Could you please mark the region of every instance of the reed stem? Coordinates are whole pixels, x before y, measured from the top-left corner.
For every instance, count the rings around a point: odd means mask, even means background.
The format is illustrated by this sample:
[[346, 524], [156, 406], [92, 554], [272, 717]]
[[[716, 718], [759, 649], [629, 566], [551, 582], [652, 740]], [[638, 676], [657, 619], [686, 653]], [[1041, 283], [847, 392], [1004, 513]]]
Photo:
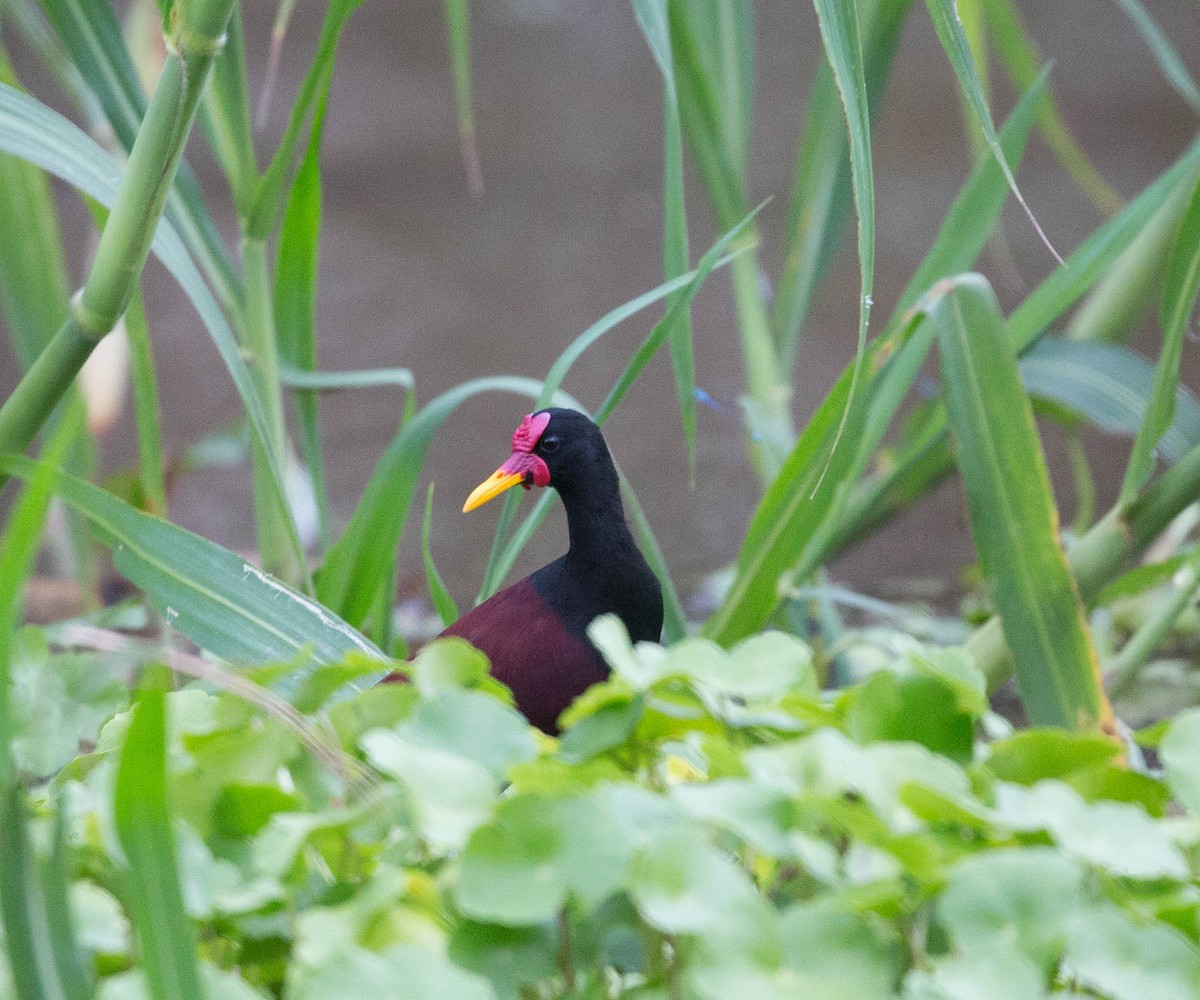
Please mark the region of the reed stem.
[[70, 386], [73, 379], [96, 345], [115, 327], [135, 290], [185, 146], [210, 69], [224, 42], [224, 32], [236, 0], [179, 0], [172, 9], [167, 37], [168, 57], [132, 150], [84, 287], [73, 297], [66, 321], [0, 409], [0, 452], [24, 452]]

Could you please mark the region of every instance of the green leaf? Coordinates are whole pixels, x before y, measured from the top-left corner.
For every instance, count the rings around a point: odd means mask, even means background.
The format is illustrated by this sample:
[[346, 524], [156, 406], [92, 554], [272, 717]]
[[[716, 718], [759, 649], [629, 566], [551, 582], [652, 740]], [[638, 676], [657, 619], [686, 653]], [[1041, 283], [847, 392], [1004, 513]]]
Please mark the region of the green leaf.
[[938, 329], [949, 420], [957, 439], [957, 457], [966, 493], [975, 545], [1002, 621], [1024, 700], [1033, 723], [1092, 730], [1112, 722], [1078, 590], [1057, 536], [1056, 510], [1029, 403], [1020, 386], [1015, 356], [991, 289], [980, 276], [965, 276], [934, 290], [928, 316]]
[[165, 518], [167, 514], [167, 502], [158, 391], [154, 360], [142, 296], [139, 289], [132, 298], [125, 314], [125, 330], [130, 349], [133, 390], [139, 454], [139, 479], [146, 507], [150, 512]]
[[535, 757], [535, 744], [526, 720], [510, 706], [481, 691], [444, 689], [430, 695], [424, 692], [421, 700], [395, 731], [402, 738], [426, 747], [445, 750], [466, 757], [482, 766], [499, 784], [504, 781], [510, 766]]
[[1045, 1000], [1045, 977], [1034, 964], [1016, 951], [1010, 943], [992, 950], [938, 958], [928, 969], [913, 969], [906, 978], [905, 1000], [1009, 1000], [1018, 996], [1026, 1000]]
[[1167, 267], [1164, 283], [1162, 313], [1163, 341], [1155, 374], [1154, 387], [1130, 457], [1119, 501], [1125, 505], [1132, 500], [1153, 471], [1155, 447], [1172, 422], [1179, 385], [1179, 368], [1184, 339], [1200, 287], [1200, 184], [1197, 184], [1185, 213]]
[[293, 367], [283, 363], [279, 370], [280, 381], [283, 386], [296, 390], [337, 391], [360, 388], [388, 387], [393, 386], [412, 389], [415, 383], [411, 370], [406, 368], [384, 368], [355, 371], [317, 371]]
[[449, 957], [458, 966], [488, 978], [502, 998], [516, 998], [521, 987], [535, 984], [552, 976], [556, 969], [558, 942], [552, 929], [547, 925], [528, 927], [509, 927], [463, 920], [454, 927], [449, 944]]
[[593, 908], [618, 888], [624, 877], [631, 849], [625, 829], [597, 796], [554, 797], [523, 795], [502, 801], [492, 821], [476, 830], [463, 850], [457, 900], [461, 912], [472, 918], [510, 926], [536, 924], [553, 918], [569, 898], [588, 908]]
[[1177, 800], [1191, 812], [1200, 812], [1200, 709], [1192, 709], [1177, 716], [1171, 723], [1158, 749], [1166, 774], [1166, 778]]
[[1064, 262], [1044, 232], [1020, 191], [999, 141], [980, 79], [953, 0], [925, 0], [935, 30], [958, 79], [960, 88], [978, 123], [988, 146], [1000, 167], [1010, 188], [1042, 241], [1061, 266]]
[[141, 693], [126, 735], [118, 767], [114, 795], [114, 817], [117, 834], [128, 864], [126, 884], [139, 943], [140, 960], [153, 1000], [193, 1000], [201, 995], [194, 931], [185, 916], [166, 789], [165, 703], [162, 691], [149, 688]]
[[858, 222], [858, 250], [860, 265], [859, 327], [852, 375], [845, 405], [826, 463], [830, 463], [849, 421], [856, 391], [866, 358], [867, 333], [873, 298], [875, 223], [874, 188], [870, 138], [870, 118], [856, 5], [850, 0], [814, 0], [827, 59], [832, 69], [844, 109], [849, 140], [852, 185]]
[[682, 828], [669, 835], [658, 837], [636, 857], [630, 875], [630, 891], [642, 917], [655, 928], [672, 933], [701, 934], [720, 930], [728, 923], [771, 925], [770, 912], [765, 902], [755, 891], [748, 877], [721, 852], [710, 845], [697, 829]]
[[973, 745], [973, 716], [960, 707], [955, 690], [934, 677], [915, 674], [902, 677], [883, 669], [847, 695], [846, 731], [859, 742], [910, 740], [961, 763], [971, 760]]
[[781, 921], [789, 995], [821, 997], [830, 1000], [891, 1000], [904, 963], [904, 949], [896, 932], [857, 914], [842, 912], [827, 903], [815, 902], [791, 907], [782, 914]]
[[1178, 931], [1158, 923], [1140, 926], [1115, 907], [1107, 906], [1078, 916], [1072, 923], [1064, 962], [1070, 978], [1115, 1000], [1175, 1000], [1196, 995], [1196, 985], [1200, 980], [1200, 950]]
[[434, 606], [444, 626], [450, 626], [459, 616], [458, 609], [439, 572], [434, 561], [430, 546], [430, 536], [434, 491], [434, 485], [431, 481], [428, 489], [422, 531], [422, 553], [427, 585]]
[[[201, 646], [224, 658], [253, 663], [298, 661], [310, 665], [291, 674], [279, 687], [285, 693], [299, 685], [314, 664], [335, 662], [352, 651], [383, 660], [383, 654], [366, 639], [323, 606], [265, 574], [234, 553], [188, 531], [131, 508], [117, 498], [77, 478], [56, 473], [54, 490], [90, 521], [100, 541], [112, 550], [115, 568], [150, 596], [168, 623]], [[0, 456], [0, 471], [30, 477], [40, 466], [25, 459]], [[383, 666], [375, 673], [347, 684], [348, 690], [369, 686], [388, 672]]]
[[360, 742], [368, 758], [375, 767], [399, 779], [407, 791], [417, 830], [434, 851], [461, 850], [472, 831], [487, 819], [499, 791], [499, 783], [482, 765], [457, 753], [424, 746], [385, 730], [373, 730], [363, 735]]
[[[664, 278], [669, 280], [689, 270], [688, 238], [684, 194], [683, 146], [679, 103], [675, 78], [668, 15], [668, 0], [632, 0], [635, 15], [663, 79], [664, 131], [663, 205], [664, 227]], [[688, 307], [684, 307], [668, 331], [681, 417], [687, 446], [689, 476], [694, 477], [696, 456], [695, 371], [691, 321]], [[678, 292], [667, 302], [668, 313], [685, 292]]]
[[[1155, 390], [1155, 368], [1151, 362], [1125, 347], [1048, 336], [1041, 339], [1020, 359], [1019, 368], [1022, 382], [1030, 395], [1055, 402], [1076, 411], [1107, 432], [1133, 436], [1149, 417], [1149, 405]], [[1171, 462], [1177, 461], [1200, 441], [1200, 404], [1185, 386], [1174, 388], [1173, 417], [1157, 442], [1157, 450]]]
[[1017, 830], [1046, 830], [1067, 855], [1085, 863], [1103, 868], [1117, 876], [1138, 879], [1165, 878], [1186, 881], [1190, 876], [1187, 861], [1164, 827], [1156, 824], [1140, 807], [1116, 802], [1085, 803], [1071, 788], [1057, 781], [1043, 781], [1029, 789], [1018, 785], [998, 784], [995, 791], [996, 813], [1001, 823]]
[[1018, 732], [1007, 738], [992, 744], [986, 761], [988, 769], [1002, 780], [1032, 786], [1043, 779], [1065, 778], [1076, 772], [1094, 768], [1112, 761], [1119, 753], [1119, 746], [1108, 738], [1097, 734], [1031, 729]]
[[1036, 847], [1024, 849], [1002, 849], [971, 856], [956, 865], [936, 905], [939, 922], [961, 950], [970, 953], [987, 953], [1012, 942], [1020, 953], [1044, 970], [1052, 969], [1063, 950], [1070, 918], [1084, 906], [1083, 873], [1077, 864], [1051, 848]]
[[[320, 152], [325, 112], [329, 92], [327, 87], [320, 92], [305, 154], [287, 197], [277, 251], [274, 296], [274, 321], [282, 383], [291, 385], [282, 376], [282, 369], [293, 369], [303, 376], [315, 372], [317, 365], [316, 303], [318, 272], [318, 248], [322, 209]], [[328, 504], [320, 426], [318, 397], [314, 392], [304, 391], [295, 396], [301, 444], [316, 500], [322, 545], [327, 547], [330, 541]]]
[[[830, 266], [852, 203], [849, 152], [846, 130], [839, 125], [839, 96], [828, 61], [820, 64], [810, 94], [803, 129], [797, 148], [793, 188], [788, 210], [787, 252], [779, 278], [772, 316], [772, 327], [779, 345], [779, 355], [784, 364], [791, 364], [816, 286]], [[911, 0], [884, 0], [869, 10], [859, 7], [863, 65], [869, 112], [874, 115], [882, 96]]]
[[347, 949], [316, 969], [297, 968], [293, 972], [287, 994], [290, 1000], [322, 1000], [345, 993], [348, 984], [353, 984], [354, 1000], [396, 1000], [398, 986], [407, 1000], [495, 1000], [495, 993], [485, 979], [457, 968], [448, 961], [426, 948], [410, 944], [392, 946], [379, 955], [357, 947]]

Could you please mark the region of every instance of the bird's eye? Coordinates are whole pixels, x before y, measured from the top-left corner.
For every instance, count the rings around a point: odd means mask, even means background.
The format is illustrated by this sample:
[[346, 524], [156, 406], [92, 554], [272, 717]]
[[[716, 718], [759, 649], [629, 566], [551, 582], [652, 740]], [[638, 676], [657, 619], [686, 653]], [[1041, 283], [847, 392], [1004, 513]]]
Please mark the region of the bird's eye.
[[551, 436], [542, 440], [539, 445], [539, 450], [545, 453], [551, 453], [558, 449], [559, 443], [559, 438]]

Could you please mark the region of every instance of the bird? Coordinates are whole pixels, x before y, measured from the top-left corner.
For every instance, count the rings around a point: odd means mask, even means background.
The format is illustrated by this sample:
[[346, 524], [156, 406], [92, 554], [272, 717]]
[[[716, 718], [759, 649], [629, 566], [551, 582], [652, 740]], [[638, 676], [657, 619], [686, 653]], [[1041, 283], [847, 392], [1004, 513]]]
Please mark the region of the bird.
[[614, 613], [623, 623], [633, 641], [659, 641], [663, 622], [662, 585], [637, 546], [625, 519], [617, 471], [600, 428], [582, 412], [554, 406], [525, 416], [512, 436], [512, 455], [468, 496], [462, 512], [470, 512], [518, 485], [528, 489], [551, 487], [557, 492], [566, 512], [569, 546], [564, 555], [474, 607], [440, 634], [463, 638], [488, 656], [492, 675], [512, 691], [517, 707], [533, 725], [551, 735], [558, 733], [557, 720], [565, 708], [589, 687], [607, 677], [610, 670], [587, 634], [588, 625], [599, 615]]

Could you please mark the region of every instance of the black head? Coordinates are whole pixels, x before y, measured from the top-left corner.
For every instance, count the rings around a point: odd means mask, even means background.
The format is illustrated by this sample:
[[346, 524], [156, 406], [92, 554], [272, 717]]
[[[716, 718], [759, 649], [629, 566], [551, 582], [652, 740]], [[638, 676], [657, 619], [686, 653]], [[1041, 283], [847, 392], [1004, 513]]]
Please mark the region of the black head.
[[503, 465], [471, 494], [464, 507], [464, 511], [472, 510], [518, 484], [526, 488], [552, 486], [566, 497], [583, 490], [593, 493], [611, 494], [617, 490], [617, 476], [606, 444], [598, 426], [584, 414], [574, 410], [556, 407], [538, 411], [525, 417], [513, 436], [513, 453]]

